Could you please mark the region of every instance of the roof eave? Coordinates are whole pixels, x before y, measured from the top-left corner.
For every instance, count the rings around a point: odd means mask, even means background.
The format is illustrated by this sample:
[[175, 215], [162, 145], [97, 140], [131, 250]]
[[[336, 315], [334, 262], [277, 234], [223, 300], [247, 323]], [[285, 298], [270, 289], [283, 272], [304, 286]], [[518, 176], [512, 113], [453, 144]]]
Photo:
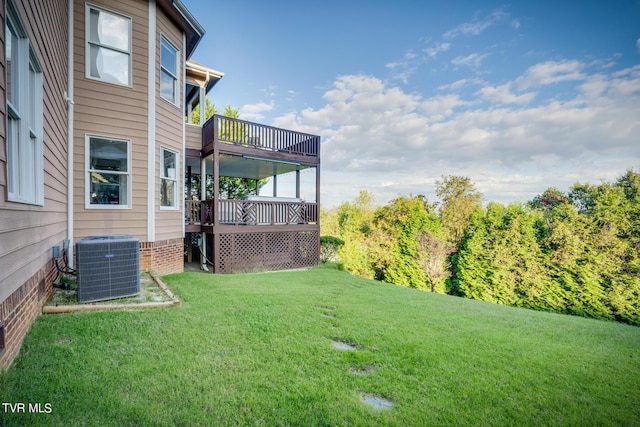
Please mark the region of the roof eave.
[[206, 31], [203, 26], [199, 23], [193, 15], [182, 2], [181, 0], [158, 0], [158, 4], [175, 20], [186, 35], [186, 50], [185, 54], [187, 59], [191, 56], [197, 46], [204, 35]]

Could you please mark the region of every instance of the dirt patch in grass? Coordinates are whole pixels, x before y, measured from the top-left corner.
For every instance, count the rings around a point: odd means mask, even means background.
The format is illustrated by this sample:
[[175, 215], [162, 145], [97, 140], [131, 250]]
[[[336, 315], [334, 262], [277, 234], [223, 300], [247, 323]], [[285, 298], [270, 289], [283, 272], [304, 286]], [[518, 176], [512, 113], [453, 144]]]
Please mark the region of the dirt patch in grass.
[[160, 279], [147, 273], [142, 273], [140, 277], [140, 293], [129, 297], [106, 300], [89, 303], [79, 303], [77, 297], [76, 283], [72, 278], [66, 277], [63, 282], [68, 283], [73, 289], [65, 289], [55, 288], [52, 296], [43, 308], [43, 312], [58, 312], [53, 308], [62, 307], [70, 307], [68, 311], [74, 311], [73, 307], [91, 310], [91, 307], [97, 308], [108, 309], [110, 305], [115, 309], [130, 305], [134, 308], [137, 305], [143, 305], [151, 307], [155, 305], [162, 306], [170, 305], [179, 303], [179, 301]]
[[370, 375], [375, 371], [375, 367], [373, 366], [365, 366], [367, 367], [359, 368], [352, 368], [348, 371], [352, 374], [358, 376], [366, 376]]
[[393, 408], [393, 403], [391, 400], [372, 394], [367, 394], [361, 393], [361, 398], [362, 402], [368, 405], [377, 410], [387, 410]]
[[356, 346], [352, 344], [340, 341], [334, 341], [336, 340], [332, 341], [332, 346], [338, 350], [353, 351], [357, 350]]

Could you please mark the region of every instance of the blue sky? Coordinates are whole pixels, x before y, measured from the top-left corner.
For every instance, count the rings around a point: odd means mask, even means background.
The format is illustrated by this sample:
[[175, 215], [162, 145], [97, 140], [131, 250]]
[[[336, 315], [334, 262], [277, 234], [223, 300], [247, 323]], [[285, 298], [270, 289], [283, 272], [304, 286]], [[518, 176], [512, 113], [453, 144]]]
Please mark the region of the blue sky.
[[640, 171], [640, 0], [614, 1], [518, 1], [514, 2], [450, 0], [446, 2], [404, 1], [339, 1], [307, 2], [238, 0], [234, 2], [182, 0], [208, 32], [191, 58], [226, 74], [210, 94], [215, 105], [238, 107], [244, 119], [322, 135], [322, 204], [328, 208], [353, 199], [361, 189], [371, 191], [380, 205], [401, 194], [424, 194], [433, 202], [435, 181], [443, 175], [466, 175], [472, 179], [487, 201], [527, 201], [552, 186], [564, 191], [576, 182], [612, 181], [630, 168]]

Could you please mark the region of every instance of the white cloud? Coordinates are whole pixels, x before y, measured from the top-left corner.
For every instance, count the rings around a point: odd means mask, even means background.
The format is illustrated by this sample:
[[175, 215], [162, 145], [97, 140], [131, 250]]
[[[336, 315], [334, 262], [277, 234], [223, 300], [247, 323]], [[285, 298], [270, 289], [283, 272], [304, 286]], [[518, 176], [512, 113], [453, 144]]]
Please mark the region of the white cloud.
[[[401, 59], [384, 64], [393, 72], [393, 79], [401, 81], [406, 84], [410, 78], [418, 72], [419, 67], [428, 61], [432, 60], [442, 53], [450, 50], [453, 47], [451, 41], [461, 35], [476, 36], [480, 34], [489, 28], [503, 21], [509, 17], [509, 14], [498, 8], [483, 18], [476, 17], [472, 21], [461, 24], [451, 29], [443, 34], [444, 41], [423, 49], [424, 55], [418, 55], [413, 50], [409, 50], [403, 55]], [[487, 56], [487, 54], [472, 53], [466, 56], [458, 56], [451, 61], [454, 65], [458, 66], [462, 65], [474, 68], [479, 68], [482, 62]], [[516, 30], [520, 27], [520, 22], [516, 19], [512, 19], [509, 25]]]
[[476, 78], [471, 78], [469, 79], [461, 79], [449, 84], [441, 85], [436, 88], [440, 91], [448, 90], [452, 91], [456, 91], [464, 87], [472, 85], [480, 85], [486, 83], [480, 79]]
[[487, 54], [472, 53], [466, 56], [459, 56], [455, 58], [451, 61], [453, 64], [458, 66], [463, 65], [468, 66], [474, 68], [479, 68], [483, 61], [487, 56]]
[[273, 110], [274, 106], [273, 103], [268, 104], [264, 102], [262, 102], [255, 104], [248, 104], [243, 106], [239, 108], [239, 113], [240, 117], [244, 120], [254, 121], [258, 121], [262, 120], [265, 116], [261, 113], [267, 112]]
[[417, 56], [412, 50], [408, 50], [403, 56], [400, 60], [394, 62], [388, 63], [385, 66], [388, 68], [393, 69], [391, 70], [398, 68], [406, 67], [409, 62]]
[[519, 95], [514, 94], [511, 90], [511, 83], [507, 83], [502, 85], [494, 87], [495, 86], [485, 86], [475, 93], [480, 96], [483, 100], [488, 101], [495, 102], [499, 104], [529, 104], [535, 97], [537, 93], [530, 92]]
[[580, 71], [584, 68], [584, 64], [575, 60], [570, 61], [562, 61], [560, 62], [550, 61], [534, 65], [528, 69], [524, 75], [517, 80], [518, 85], [521, 90], [566, 81], [584, 80], [586, 76]]
[[428, 58], [433, 58], [440, 53], [447, 51], [451, 47], [451, 43], [439, 43], [434, 47], [425, 49], [425, 52]]
[[417, 71], [417, 66], [419, 62], [416, 59], [418, 55], [411, 50], [407, 50], [401, 59], [396, 61], [385, 64], [386, 67], [392, 70], [394, 74], [393, 78], [407, 83], [409, 78]]
[[[434, 180], [442, 175], [469, 175], [489, 201], [528, 200], [551, 186], [566, 188], [577, 181], [598, 183], [602, 179], [611, 180], [630, 167], [640, 167], [640, 146], [637, 142], [640, 126], [640, 66], [614, 72], [585, 75], [579, 62], [551, 63], [547, 62], [532, 67], [519, 78], [499, 85], [485, 84], [471, 95], [443, 94], [428, 97], [406, 92], [375, 77], [362, 75], [340, 76], [325, 95], [326, 104], [320, 108], [292, 112], [277, 119], [274, 124], [322, 135], [322, 201], [328, 206], [335, 206], [341, 201], [354, 199], [360, 189], [369, 189], [382, 204], [399, 194], [426, 194], [433, 199]], [[556, 81], [574, 82], [574, 95], [565, 101], [535, 99], [533, 92], [519, 93], [514, 89], [520, 85], [531, 88]], [[458, 81], [451, 84], [449, 88], [461, 87], [470, 83]]]
[[275, 97], [276, 96], [276, 92], [275, 92], [278, 87], [277, 86], [272, 84], [273, 85], [268, 85], [267, 88], [264, 88], [259, 91], [263, 93], [263, 94], [271, 98]]
[[428, 99], [421, 103], [421, 109], [429, 116], [430, 122], [439, 121], [453, 114], [454, 110], [457, 108], [469, 105], [471, 103], [460, 99], [459, 95], [453, 94], [446, 95], [437, 95]]
[[287, 93], [287, 95], [285, 99], [286, 101], [291, 102], [295, 100], [297, 95], [297, 92], [293, 90], [288, 90]]
[[640, 51], [640, 38], [638, 38], [636, 42], [636, 46], [639, 53]]
[[465, 35], [476, 36], [508, 16], [508, 14], [501, 10], [495, 10], [483, 19], [477, 19], [477, 18], [470, 22], [464, 23], [455, 27], [443, 34], [444, 39], [453, 39], [461, 35]]

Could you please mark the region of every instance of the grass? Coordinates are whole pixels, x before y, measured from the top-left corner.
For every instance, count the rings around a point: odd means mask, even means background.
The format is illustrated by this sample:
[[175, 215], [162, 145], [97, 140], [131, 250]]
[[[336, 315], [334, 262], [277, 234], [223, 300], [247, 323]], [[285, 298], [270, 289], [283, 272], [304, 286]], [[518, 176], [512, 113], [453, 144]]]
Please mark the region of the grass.
[[[322, 266], [311, 271], [236, 275], [208, 275], [193, 273], [165, 276], [163, 280], [184, 300], [182, 305], [162, 310], [86, 313], [40, 316], [26, 337], [22, 351], [9, 371], [0, 376], [0, 401], [51, 404], [51, 413], [32, 414], [0, 412], [0, 425], [172, 425], [365, 425], [626, 425], [640, 425], [640, 327], [515, 308], [412, 290], [356, 277]], [[361, 402], [364, 394], [392, 400], [393, 408], [378, 411]], [[333, 340], [355, 345], [356, 350], [344, 351], [332, 347]]]

